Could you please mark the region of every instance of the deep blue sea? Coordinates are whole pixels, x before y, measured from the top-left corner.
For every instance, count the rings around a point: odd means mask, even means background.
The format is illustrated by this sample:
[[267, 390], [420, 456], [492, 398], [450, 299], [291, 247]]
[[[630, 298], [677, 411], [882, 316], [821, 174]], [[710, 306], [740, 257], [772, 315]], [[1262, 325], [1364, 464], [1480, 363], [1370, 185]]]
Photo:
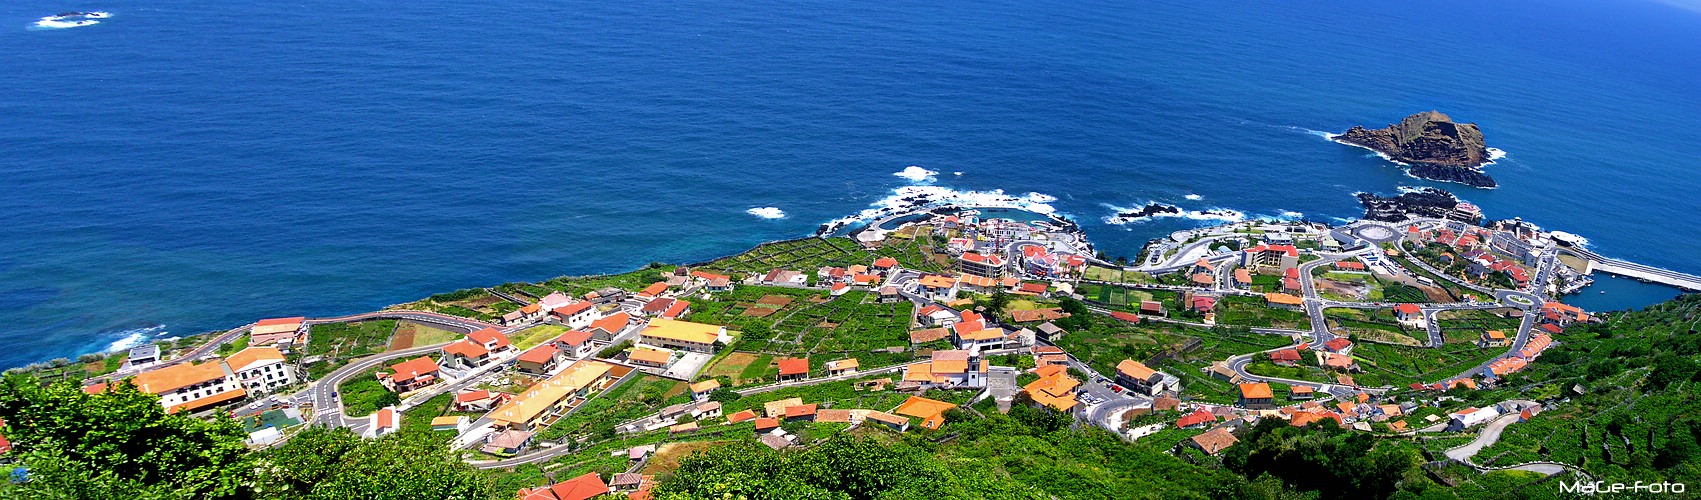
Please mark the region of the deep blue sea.
[[[1385, 124], [1430, 108], [1482, 125], [1490, 144], [1510, 154], [1488, 170], [1503, 186], [1493, 191], [1447, 186], [1495, 218], [1515, 216], [1586, 236], [1600, 253], [1694, 273], [1701, 244], [1701, 13], [1650, 1], [1053, 1], [925, 2], [724, 1], [546, 2], [495, 6], [483, 2], [12, 0], [0, 7], [0, 346], [0, 367], [102, 350], [146, 328], [147, 335], [187, 335], [279, 315], [323, 316], [371, 310], [441, 291], [710, 258], [769, 240], [808, 235], [821, 223], [865, 208], [911, 181], [891, 175], [913, 164], [939, 172], [939, 187], [1048, 194], [1110, 254], [1134, 254], [1145, 240], [1202, 222], [1172, 218], [1119, 226], [1100, 222], [1118, 208], [1154, 201], [1272, 216], [1294, 211], [1324, 222], [1361, 214], [1351, 193], [1424, 185], [1383, 160], [1310, 133]], [[1591, 299], [1605, 307], [1641, 305], [1676, 293], [1629, 281]], [[37, 18], [69, 10], [112, 12], [100, 25], [36, 30]], [[764, 220], [746, 210], [777, 207], [787, 216]]]

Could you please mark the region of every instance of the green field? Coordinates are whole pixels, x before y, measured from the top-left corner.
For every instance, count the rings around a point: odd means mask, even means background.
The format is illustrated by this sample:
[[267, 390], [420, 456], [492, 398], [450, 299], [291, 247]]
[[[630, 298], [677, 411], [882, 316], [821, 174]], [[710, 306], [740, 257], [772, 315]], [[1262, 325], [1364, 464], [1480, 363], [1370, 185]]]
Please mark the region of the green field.
[[1440, 348], [1409, 347], [1370, 343], [1360, 343], [1355, 346], [1352, 355], [1366, 372], [1353, 375], [1356, 382], [1365, 386], [1403, 386], [1414, 382], [1431, 383], [1459, 375], [1463, 371], [1504, 353], [1505, 349], [1481, 349], [1469, 344], [1445, 344]]
[[540, 324], [515, 333], [510, 339], [516, 349], [523, 351], [555, 339], [568, 330], [565, 326], [553, 324]]
[[[1420, 328], [1408, 328], [1400, 325], [1390, 309], [1377, 309], [1367, 310], [1347, 308], [1328, 308], [1323, 311], [1331, 331], [1343, 336], [1358, 335], [1370, 340], [1400, 343], [1427, 343], [1428, 332]], [[1410, 340], [1409, 342], [1400, 340], [1402, 337]]]
[[1265, 305], [1263, 298], [1240, 296], [1226, 296], [1219, 299], [1216, 320], [1217, 324], [1252, 327], [1297, 329], [1303, 330], [1311, 328], [1309, 316], [1302, 311], [1272, 308]]
[[1505, 317], [1501, 312], [1508, 310], [1494, 310], [1446, 311], [1437, 314], [1438, 325], [1442, 330], [1447, 343], [1476, 343], [1486, 330], [1499, 330], [1511, 337], [1521, 325], [1521, 319]]
[[381, 371], [388, 372], [388, 367], [381, 365], [354, 375], [338, 385], [337, 390], [345, 408], [345, 415], [352, 417], [360, 417], [369, 415], [387, 404], [392, 404], [397, 401], [396, 395], [388, 390], [376, 379], [375, 374]]

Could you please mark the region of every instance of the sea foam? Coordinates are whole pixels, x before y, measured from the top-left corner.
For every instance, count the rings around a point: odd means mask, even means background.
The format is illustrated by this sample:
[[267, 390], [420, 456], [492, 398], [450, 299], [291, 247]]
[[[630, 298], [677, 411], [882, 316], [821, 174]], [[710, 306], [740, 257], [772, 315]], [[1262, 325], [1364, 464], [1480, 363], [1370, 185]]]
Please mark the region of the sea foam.
[[907, 179], [913, 182], [923, 183], [924, 182], [934, 182], [939, 172], [912, 165], [899, 172], [895, 172], [893, 175]]
[[1107, 225], [1124, 225], [1141, 222], [1157, 218], [1182, 218], [1199, 221], [1238, 222], [1247, 220], [1247, 214], [1238, 210], [1216, 207], [1199, 210], [1183, 209], [1174, 205], [1152, 201], [1148, 201], [1135, 207], [1120, 207], [1108, 204], [1100, 204], [1114, 211], [1114, 213], [1101, 219]]
[[910, 185], [894, 189], [891, 195], [871, 203], [871, 207], [855, 214], [833, 220], [823, 224], [819, 232], [823, 234], [829, 234], [850, 226], [872, 222], [879, 219], [939, 207], [993, 208], [1022, 210], [1049, 216], [1059, 216], [1056, 208], [1049, 204], [1057, 200], [1055, 196], [1031, 191], [1021, 195], [1006, 194], [1002, 189], [987, 191], [958, 190], [934, 185]]
[[751, 208], [746, 211], [749, 214], [766, 219], [778, 219], [783, 218], [787, 215], [781, 209], [774, 207], [758, 207], [754, 208]]
[[103, 351], [108, 353], [123, 351], [146, 344], [150, 338], [166, 332], [164, 332], [165, 325], [152, 326], [121, 331], [116, 333], [124, 336], [109, 344]]
[[106, 19], [111, 17], [110, 12], [97, 12], [76, 13], [72, 15], [56, 15], [43, 17], [31, 25], [33, 29], [63, 29], [95, 25], [100, 23], [97, 19]]

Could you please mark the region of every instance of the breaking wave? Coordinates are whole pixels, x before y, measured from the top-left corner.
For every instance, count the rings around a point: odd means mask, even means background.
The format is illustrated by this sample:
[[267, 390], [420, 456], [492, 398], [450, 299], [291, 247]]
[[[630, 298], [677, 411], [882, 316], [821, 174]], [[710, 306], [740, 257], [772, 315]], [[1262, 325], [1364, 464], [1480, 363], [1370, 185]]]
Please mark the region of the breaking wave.
[[146, 344], [152, 338], [160, 334], [166, 333], [164, 324], [121, 331], [115, 334], [124, 336], [109, 344], [102, 352], [117, 352], [126, 350]]
[[766, 219], [778, 219], [783, 218], [787, 215], [781, 209], [774, 207], [758, 207], [747, 209], [745, 213]]
[[95, 25], [101, 23], [97, 19], [111, 18], [111, 13], [96, 11], [94, 12], [68, 12], [41, 18], [31, 25], [35, 29], [63, 29]]
[[1057, 200], [1055, 196], [1034, 192], [1017, 195], [1008, 194], [1000, 189], [988, 191], [966, 191], [931, 185], [912, 185], [895, 188], [891, 195], [871, 203], [871, 207], [856, 214], [832, 220], [822, 225], [818, 234], [830, 234], [846, 227], [870, 222], [887, 217], [907, 214], [922, 210], [946, 207], [1016, 209], [1059, 218], [1057, 210], [1050, 203]]
[[939, 172], [912, 165], [899, 172], [895, 172], [893, 175], [907, 179], [913, 182], [922, 183], [934, 182]]

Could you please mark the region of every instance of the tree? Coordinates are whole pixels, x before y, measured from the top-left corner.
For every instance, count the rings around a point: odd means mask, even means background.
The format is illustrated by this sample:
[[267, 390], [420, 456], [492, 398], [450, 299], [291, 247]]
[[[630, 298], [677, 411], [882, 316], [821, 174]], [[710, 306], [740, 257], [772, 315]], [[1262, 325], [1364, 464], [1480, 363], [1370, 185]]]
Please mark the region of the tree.
[[70, 381], [44, 386], [29, 376], [13, 375], [0, 382], [0, 416], [7, 424], [7, 436], [15, 445], [13, 452], [30, 471], [31, 482], [19, 488], [22, 498], [174, 498], [239, 498], [248, 496], [253, 470], [240, 425], [223, 415], [204, 420], [164, 410], [157, 396], [140, 392], [128, 382], [115, 383], [107, 393], [87, 394]]
[[263, 453], [260, 463], [259, 487], [268, 498], [342, 499], [349, 498], [405, 500], [410, 499], [481, 500], [491, 496], [491, 481], [483, 473], [463, 462], [439, 441], [425, 432], [405, 431], [370, 440], [363, 439], [347, 429], [312, 428], [302, 432], [283, 445]]
[[1009, 303], [1011, 299], [1010, 294], [1001, 289], [999, 289], [993, 293], [989, 301], [989, 308], [993, 311], [1002, 311]]
[[708, 399], [717, 402], [726, 403], [738, 400], [741, 396], [735, 391], [728, 387], [723, 386], [715, 389], [709, 394]]

